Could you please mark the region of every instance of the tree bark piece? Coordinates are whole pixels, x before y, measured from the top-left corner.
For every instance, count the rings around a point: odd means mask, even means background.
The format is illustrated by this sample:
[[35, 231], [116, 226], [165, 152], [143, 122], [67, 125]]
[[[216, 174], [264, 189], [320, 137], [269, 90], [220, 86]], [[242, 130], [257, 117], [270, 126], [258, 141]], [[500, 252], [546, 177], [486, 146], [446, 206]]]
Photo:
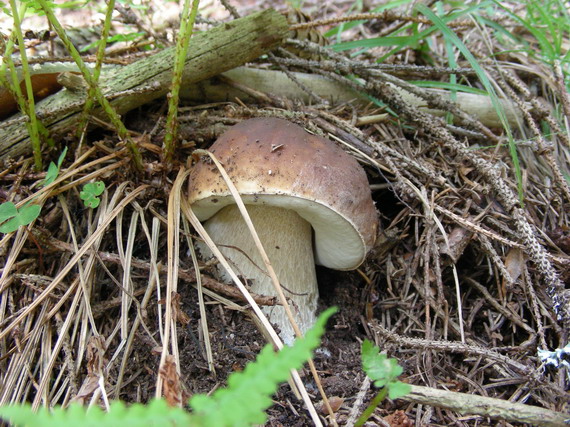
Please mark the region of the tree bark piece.
[[515, 422], [525, 423], [547, 427], [557, 427], [568, 426], [564, 421], [570, 419], [570, 414], [565, 414], [534, 406], [487, 397], [458, 392], [454, 392], [426, 387], [412, 385], [411, 393], [401, 398], [403, 400], [452, 410], [461, 414], [469, 414], [478, 415]]
[[[183, 75], [183, 84], [191, 84], [244, 64], [277, 47], [288, 35], [288, 24], [284, 16], [272, 9], [268, 9], [221, 25], [205, 32], [196, 34], [192, 37]], [[124, 95], [111, 102], [116, 111], [121, 114], [164, 95], [168, 92], [172, 76], [174, 48], [167, 48], [152, 56], [143, 59], [127, 66], [111, 70], [103, 75], [100, 83], [106, 96], [129, 90], [134, 91], [129, 95]], [[52, 134], [67, 132], [72, 128], [82, 107], [86, 97], [85, 91], [75, 91], [66, 89], [39, 102], [37, 106], [38, 115]], [[0, 129], [0, 160], [31, 153], [31, 145], [24, 121], [16, 121]], [[106, 120], [99, 109], [93, 113]], [[146, 87], [151, 89], [146, 91], [139, 90]]]
[[[282, 71], [240, 67], [224, 72], [223, 76], [238, 83], [252, 88], [258, 91], [290, 99], [296, 99], [308, 104], [315, 101]], [[335, 103], [340, 103], [354, 101], [361, 105], [370, 103], [370, 99], [363, 94], [336, 82], [319, 75], [297, 72], [292, 72], [295, 78], [320, 97]], [[184, 87], [181, 92], [181, 98], [196, 102], [207, 102], [232, 101], [237, 97], [246, 103], [252, 99], [249, 95], [227, 83], [215, 78]], [[459, 92], [455, 101], [461, 109], [476, 118], [488, 127], [499, 127], [501, 124], [489, 96]], [[501, 98], [502, 105], [509, 123], [514, 126], [521, 117], [520, 110], [511, 102]], [[397, 87], [393, 86], [406, 102], [418, 107], [425, 105], [425, 101], [410, 93]], [[450, 92], [439, 89], [425, 89], [446, 99], [451, 100]], [[440, 116], [446, 113], [436, 110], [426, 109], [429, 113]]]

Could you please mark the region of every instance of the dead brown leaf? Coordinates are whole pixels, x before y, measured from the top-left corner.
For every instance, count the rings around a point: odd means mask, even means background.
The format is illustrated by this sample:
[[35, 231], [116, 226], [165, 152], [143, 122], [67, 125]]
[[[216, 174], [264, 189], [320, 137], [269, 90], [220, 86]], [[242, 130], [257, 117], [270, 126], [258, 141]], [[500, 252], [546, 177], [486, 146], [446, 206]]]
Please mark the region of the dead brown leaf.
[[160, 368], [160, 375], [163, 381], [163, 394], [168, 405], [174, 407], [182, 407], [182, 395], [179, 376], [176, 370], [176, 365], [174, 361], [174, 357], [172, 355], [168, 355], [163, 366]]

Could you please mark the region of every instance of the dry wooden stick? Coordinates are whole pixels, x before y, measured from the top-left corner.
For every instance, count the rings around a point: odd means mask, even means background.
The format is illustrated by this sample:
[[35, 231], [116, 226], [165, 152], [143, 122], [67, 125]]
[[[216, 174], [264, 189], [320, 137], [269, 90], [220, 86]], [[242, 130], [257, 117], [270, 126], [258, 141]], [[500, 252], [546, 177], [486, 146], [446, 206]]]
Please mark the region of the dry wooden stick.
[[452, 410], [461, 414], [472, 414], [514, 422], [518, 422], [547, 427], [558, 427], [567, 426], [566, 420], [570, 420], [570, 414], [565, 414], [534, 406], [488, 397], [427, 387], [412, 385], [411, 393], [401, 398], [403, 400]]

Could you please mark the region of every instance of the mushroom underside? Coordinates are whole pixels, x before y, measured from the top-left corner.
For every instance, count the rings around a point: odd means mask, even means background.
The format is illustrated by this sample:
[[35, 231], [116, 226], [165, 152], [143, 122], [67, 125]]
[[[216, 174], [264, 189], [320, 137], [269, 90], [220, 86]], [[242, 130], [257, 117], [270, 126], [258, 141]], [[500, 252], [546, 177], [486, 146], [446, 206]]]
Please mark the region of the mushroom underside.
[[[253, 212], [252, 208], [256, 206], [266, 209], [277, 207], [296, 212], [303, 219], [311, 225], [315, 236], [314, 243], [314, 259], [316, 264], [338, 270], [352, 270], [358, 267], [363, 261], [369, 248], [365, 244], [357, 226], [348, 219], [347, 215], [342, 215], [331, 207], [317, 201], [295, 196], [282, 194], [246, 193], [241, 191], [240, 196], [247, 206], [249, 211]], [[234, 205], [235, 201], [230, 194], [213, 194], [194, 202], [192, 208], [201, 221], [211, 218], [226, 207]], [[273, 222], [270, 226], [275, 226], [275, 222]]]

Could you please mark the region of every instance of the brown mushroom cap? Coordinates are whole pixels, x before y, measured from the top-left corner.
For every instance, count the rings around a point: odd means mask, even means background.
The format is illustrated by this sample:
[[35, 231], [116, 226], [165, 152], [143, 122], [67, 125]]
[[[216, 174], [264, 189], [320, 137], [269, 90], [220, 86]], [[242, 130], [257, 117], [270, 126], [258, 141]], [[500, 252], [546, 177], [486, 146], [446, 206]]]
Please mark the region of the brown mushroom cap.
[[[340, 270], [349, 270], [359, 267], [375, 240], [378, 224], [378, 217], [372, 200], [366, 175], [355, 159], [329, 140], [308, 133], [301, 127], [285, 120], [274, 118], [256, 118], [241, 122], [228, 130], [212, 145], [211, 150], [223, 165], [239, 192], [245, 204], [270, 205], [294, 210], [312, 225], [314, 231], [315, 259], [317, 264]], [[224, 207], [235, 202], [217, 168], [203, 156], [192, 169], [189, 192], [189, 201], [197, 217], [202, 221], [209, 219]]]

